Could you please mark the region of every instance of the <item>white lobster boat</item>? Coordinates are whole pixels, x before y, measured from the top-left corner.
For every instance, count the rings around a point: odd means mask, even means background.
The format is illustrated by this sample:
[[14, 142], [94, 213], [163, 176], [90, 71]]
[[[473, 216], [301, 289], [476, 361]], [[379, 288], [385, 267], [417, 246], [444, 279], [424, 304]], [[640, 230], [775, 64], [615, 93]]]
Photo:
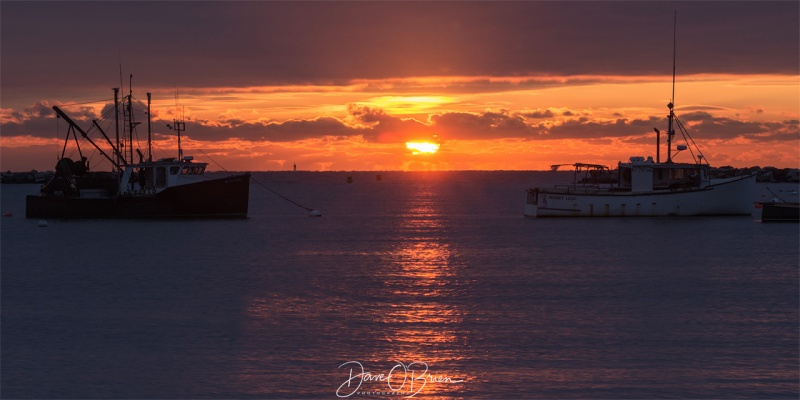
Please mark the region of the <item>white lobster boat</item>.
[[[622, 217], [647, 216], [749, 215], [753, 212], [755, 192], [755, 174], [723, 179], [712, 179], [709, 165], [702, 153], [674, 113], [675, 73], [675, 55], [673, 49], [673, 75], [672, 100], [668, 105], [667, 159], [665, 163], [660, 162], [660, 132], [656, 128], [656, 162], [650, 157], [631, 157], [629, 162], [619, 162], [616, 170], [612, 172], [605, 165], [577, 163], [561, 165], [571, 165], [576, 169], [573, 183], [552, 188], [531, 188], [527, 192], [524, 214], [530, 217]], [[673, 163], [673, 156], [689, 148], [693, 163]], [[687, 144], [675, 146], [677, 151], [673, 154], [672, 143], [676, 125]], [[552, 169], [557, 170], [560, 165], [552, 165]]]
[[[700, 163], [661, 163], [641, 157], [632, 157], [628, 163], [619, 162], [619, 167], [613, 174], [603, 165], [575, 163], [575, 178], [572, 184], [553, 187], [528, 189], [524, 215], [531, 217], [613, 217], [668, 216], [733, 215], [751, 215], [755, 188], [755, 175], [742, 176], [723, 179], [710, 178], [710, 166]], [[581, 174], [586, 175], [579, 180]]]
[[[667, 216], [736, 215], [751, 215], [754, 205], [756, 174], [720, 179], [712, 178], [710, 168], [704, 157], [674, 113], [674, 104], [670, 102], [668, 119], [669, 129], [667, 139], [668, 157], [665, 163], [660, 162], [660, 132], [654, 128], [657, 135], [657, 160], [641, 157], [631, 157], [629, 162], [619, 162], [616, 170], [612, 172], [604, 165], [579, 163], [571, 164], [575, 169], [573, 183], [566, 185], [557, 185], [552, 188], [534, 188], [527, 191], [524, 215], [531, 217], [612, 217]], [[693, 163], [673, 163], [672, 142], [677, 124], [688, 145], [678, 145], [676, 154], [686, 150], [691, 143], [696, 150], [691, 151]], [[564, 164], [550, 166], [554, 171]]]
[[[571, 164], [575, 169], [573, 183], [549, 188], [531, 188], [527, 192], [524, 214], [530, 217], [609, 217], [664, 216], [737, 215], [750, 215], [753, 210], [756, 174], [722, 179], [711, 178], [710, 167], [697, 146], [691, 152], [694, 163], [675, 163], [672, 159], [672, 139], [675, 133], [674, 126], [678, 126], [687, 144], [676, 146], [677, 153], [687, 149], [689, 144], [694, 142], [675, 115], [673, 103], [668, 103], [670, 111], [668, 118], [669, 128], [667, 139], [668, 157], [665, 163], [660, 162], [660, 131], [654, 129], [657, 134], [657, 160], [641, 157], [631, 157], [629, 162], [619, 162], [616, 170], [612, 172], [604, 165], [579, 163]], [[554, 170], [563, 165], [550, 166]]]

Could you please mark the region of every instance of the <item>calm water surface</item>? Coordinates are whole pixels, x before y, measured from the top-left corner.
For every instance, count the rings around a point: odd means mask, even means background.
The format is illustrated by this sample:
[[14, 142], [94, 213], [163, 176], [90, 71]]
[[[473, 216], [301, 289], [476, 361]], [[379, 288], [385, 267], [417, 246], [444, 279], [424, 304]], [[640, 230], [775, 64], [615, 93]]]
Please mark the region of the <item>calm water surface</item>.
[[[337, 398], [399, 398], [416, 393], [414, 398], [798, 398], [798, 384], [798, 242], [798, 224], [762, 224], [749, 217], [608, 219], [523, 219], [524, 189], [565, 179], [565, 175], [539, 172], [496, 172], [380, 173], [325, 173], [255, 173], [257, 180], [298, 202], [320, 210], [324, 216], [318, 219], [253, 183], [248, 220], [177, 221], [51, 221], [46, 229], [24, 218], [24, 194], [37, 191], [35, 185], [2, 185], [2, 209], [15, 215], [2, 221], [2, 398]], [[793, 190], [797, 185], [771, 185], [772, 191]]]

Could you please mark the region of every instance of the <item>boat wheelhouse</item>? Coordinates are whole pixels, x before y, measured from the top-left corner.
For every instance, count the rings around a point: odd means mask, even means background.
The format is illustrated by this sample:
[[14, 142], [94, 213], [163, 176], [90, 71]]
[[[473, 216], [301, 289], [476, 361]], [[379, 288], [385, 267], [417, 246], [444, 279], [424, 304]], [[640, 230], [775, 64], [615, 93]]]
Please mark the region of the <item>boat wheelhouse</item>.
[[155, 192], [173, 186], [203, 181], [207, 163], [195, 163], [192, 156], [186, 156], [179, 160], [172, 158], [163, 158], [156, 161], [136, 164], [124, 169], [121, 181], [129, 183], [123, 192], [129, 194]]

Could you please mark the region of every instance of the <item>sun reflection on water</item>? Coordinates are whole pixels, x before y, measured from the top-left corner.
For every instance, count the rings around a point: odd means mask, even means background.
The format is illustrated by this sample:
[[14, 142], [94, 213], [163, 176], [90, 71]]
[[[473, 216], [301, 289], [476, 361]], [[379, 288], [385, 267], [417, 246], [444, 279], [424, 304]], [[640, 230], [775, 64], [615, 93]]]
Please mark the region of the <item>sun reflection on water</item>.
[[[273, 272], [279, 279], [287, 279], [286, 289], [272, 281], [268, 286], [273, 290], [252, 298], [248, 306], [247, 335], [253, 341], [244, 345], [239, 358], [243, 368], [235, 379], [238, 390], [259, 395], [267, 394], [290, 397], [301, 389], [284, 385], [285, 381], [302, 382], [299, 376], [314, 370], [322, 393], [331, 394], [347, 378], [351, 368], [336, 369], [343, 363], [358, 360], [369, 373], [386, 374], [399, 364], [407, 368], [406, 377], [419, 379], [422, 366], [427, 366], [427, 381], [415, 380], [414, 391], [420, 390], [417, 396], [451, 396], [463, 392], [472, 378], [466, 367], [469, 343], [464, 321], [468, 318], [464, 304], [465, 281], [459, 276], [458, 246], [448, 239], [448, 222], [435, 182], [422, 182], [408, 193], [390, 230], [392, 237], [373, 246], [357, 247], [323, 247], [299, 250], [295, 255], [297, 265], [313, 265], [305, 273]], [[387, 391], [386, 382], [365, 382], [361, 390]], [[272, 371], [272, 365], [288, 365], [295, 369]], [[397, 393], [408, 395], [410, 383]], [[464, 382], [440, 382], [441, 378]]]
[[[432, 185], [421, 185], [417, 190], [397, 226], [398, 240], [383, 256], [384, 262], [380, 269], [384, 287], [391, 293], [390, 297], [397, 300], [390, 305], [388, 312], [374, 316], [384, 340], [390, 344], [389, 349], [393, 358], [407, 362], [424, 362], [431, 367], [432, 373], [465, 380], [470, 380], [458, 366], [466, 357], [467, 338], [462, 326], [466, 315], [457, 298], [463, 289], [458, 279], [458, 263], [453, 261], [458, 248], [447, 240], [447, 225], [444, 211], [440, 202], [436, 198], [437, 194]], [[434, 395], [452, 394], [463, 387], [464, 383], [451, 384], [428, 383], [419, 394]], [[374, 354], [375, 358], [386, 357], [388, 354]]]

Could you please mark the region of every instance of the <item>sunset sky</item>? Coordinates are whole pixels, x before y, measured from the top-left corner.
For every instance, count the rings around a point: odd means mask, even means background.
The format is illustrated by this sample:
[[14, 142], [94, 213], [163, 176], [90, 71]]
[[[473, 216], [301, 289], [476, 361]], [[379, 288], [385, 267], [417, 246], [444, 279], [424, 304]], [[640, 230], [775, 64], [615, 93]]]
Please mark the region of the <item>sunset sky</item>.
[[[290, 170], [294, 162], [300, 170], [542, 170], [555, 163], [590, 162], [614, 166], [632, 156], [656, 156], [654, 127], [666, 132], [667, 105], [672, 94], [673, 15], [678, 11], [676, 112], [712, 165], [800, 167], [800, 2], [775, 2], [18, 2], [0, 2], [0, 170], [53, 170], [66, 130], [66, 122], [56, 120], [52, 105], [61, 105], [86, 130], [113, 96], [112, 86], [129, 93], [128, 74], [133, 74], [133, 96], [143, 102], [152, 91], [155, 157], [175, 156], [176, 139], [167, 125], [176, 115], [176, 90], [187, 129], [182, 139], [184, 153], [207, 162], [211, 158], [228, 170]], [[405, 144], [411, 141], [439, 144], [436, 153], [418, 151]], [[90, 164], [96, 170], [109, 169], [97, 155]], [[139, 130], [140, 148], [146, 148], [146, 130]]]

